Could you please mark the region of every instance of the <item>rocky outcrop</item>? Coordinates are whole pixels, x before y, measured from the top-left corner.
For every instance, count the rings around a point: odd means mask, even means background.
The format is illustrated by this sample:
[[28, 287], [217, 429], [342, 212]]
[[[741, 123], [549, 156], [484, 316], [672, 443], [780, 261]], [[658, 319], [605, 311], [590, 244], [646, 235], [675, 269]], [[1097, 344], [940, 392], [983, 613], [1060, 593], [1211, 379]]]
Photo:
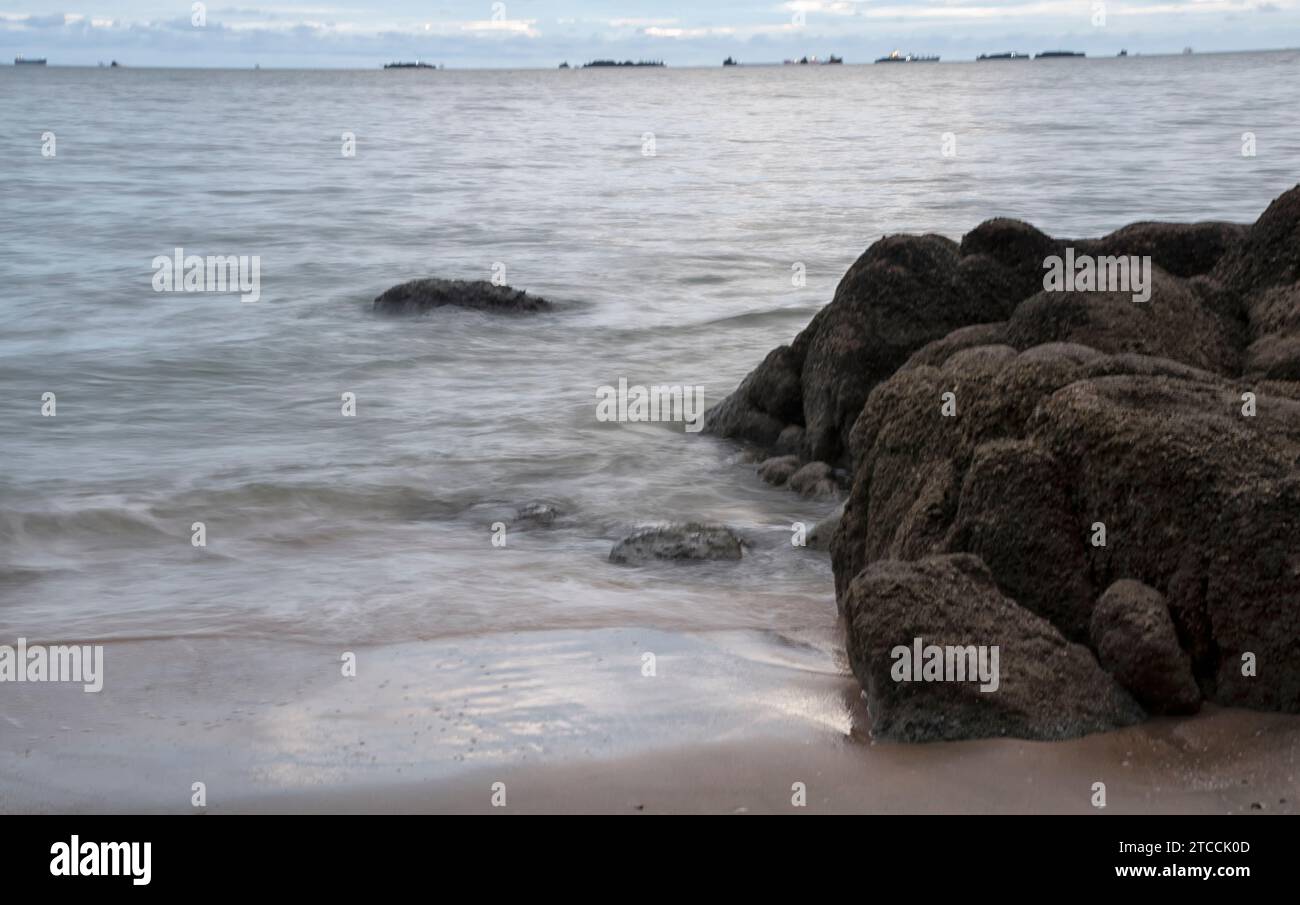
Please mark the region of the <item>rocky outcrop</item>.
[[[849, 660], [866, 693], [875, 737], [901, 741], [927, 741], [1005, 735], [1035, 739], [1060, 739], [1137, 723], [1145, 714], [1113, 678], [1103, 671], [1087, 647], [1067, 641], [1049, 621], [1034, 615], [1003, 594], [982, 562], [976, 556], [932, 556], [909, 562], [882, 559], [856, 576], [844, 598]], [[916, 665], [912, 651], [939, 648], [944, 655], [933, 671]]]
[[608, 557], [611, 562], [622, 564], [635, 564], [658, 561], [719, 560], [738, 560], [742, 558], [743, 541], [732, 531], [724, 526], [712, 526], [692, 523], [683, 525], [672, 525], [643, 528], [616, 543]]
[[[1053, 737], [1074, 732], [1039, 712], [922, 683], [902, 691], [881, 684], [872, 644], [886, 644], [905, 623], [897, 599], [925, 608], [931, 631], [952, 630], [954, 639], [983, 625], [971, 599], [1004, 614], [1008, 625], [1035, 638], [1045, 622], [1071, 650], [1117, 680], [1150, 712], [1189, 713], [1202, 700], [1300, 713], [1300, 355], [1300, 186], [1275, 201], [1255, 225], [1142, 223], [1094, 240], [1058, 241], [1018, 221], [990, 220], [956, 243], [933, 236], [889, 237], [873, 245], [845, 275], [833, 300], [790, 345], [772, 353], [708, 419], [710, 430], [760, 446], [799, 435], [801, 460], [845, 466], [853, 485], [831, 545], [837, 600], [852, 628], [850, 651], [874, 716], [894, 738], [943, 738], [995, 734]], [[1132, 291], [1045, 291], [1044, 260], [1069, 248], [1074, 255], [1151, 256], [1150, 300], [1134, 303]], [[1121, 726], [1130, 711], [1109, 696], [1106, 712], [1079, 712], [1070, 728]], [[1076, 700], [1049, 676], [1030, 671], [1019, 674], [1051, 704], [1072, 710]], [[1075, 663], [1070, 674], [1096, 692], [1099, 686]], [[970, 576], [987, 574], [996, 594]]]
[[541, 298], [507, 286], [499, 286], [487, 281], [470, 281], [435, 279], [420, 279], [394, 286], [375, 299], [373, 307], [375, 311], [388, 314], [421, 314], [440, 307], [451, 306], [499, 314], [533, 313], [551, 310], [553, 304]]

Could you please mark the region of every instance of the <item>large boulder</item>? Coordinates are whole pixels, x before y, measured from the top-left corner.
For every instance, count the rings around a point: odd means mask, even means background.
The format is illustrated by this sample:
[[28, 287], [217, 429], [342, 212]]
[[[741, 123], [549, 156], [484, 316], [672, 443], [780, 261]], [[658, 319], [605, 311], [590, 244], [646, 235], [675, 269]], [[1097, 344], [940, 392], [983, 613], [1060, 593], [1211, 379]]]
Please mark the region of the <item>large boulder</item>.
[[[988, 220], [956, 244], [936, 236], [890, 236], [876, 243], [849, 269], [831, 301], [788, 346], [773, 352], [707, 420], [712, 430], [762, 446], [799, 439], [798, 459], [848, 468], [853, 484], [831, 544], [837, 601], [860, 637], [875, 637], [871, 622], [890, 609], [864, 605], [862, 577], [896, 577], [906, 564], [960, 554], [977, 557], [1002, 598], [1051, 626], [1066, 643], [1088, 646], [1152, 712], [1189, 712], [1206, 700], [1300, 713], [1300, 191], [1298, 186], [1273, 202], [1255, 225], [1137, 223], [1098, 239], [1058, 240], [1015, 220]], [[1132, 292], [1046, 291], [1045, 261], [1072, 249], [1074, 255], [1151, 257], [1151, 297], [1135, 304]], [[965, 734], [1033, 733], [1013, 707], [1001, 724], [983, 704], [984, 719], [959, 721]], [[946, 574], [924, 586], [958, 611], [969, 581]], [[1061, 687], [1034, 675], [1049, 703]], [[951, 737], [947, 729], [907, 730], [915, 737]], [[1141, 610], [1123, 613], [1124, 600]]]
[[[885, 560], [874, 563], [856, 576], [844, 600], [850, 665], [865, 691], [874, 737], [912, 742], [1006, 735], [1031, 739], [1062, 739], [1136, 723], [1144, 717], [1143, 711], [1099, 665], [1087, 647], [1067, 641], [1050, 622], [1027, 611], [1003, 593], [977, 556], [931, 556], [912, 562]], [[913, 651], [933, 646], [943, 649], [943, 671], [914, 666]]]
[[487, 281], [471, 281], [436, 279], [418, 279], [394, 286], [375, 299], [373, 307], [375, 311], [388, 314], [418, 314], [446, 306], [465, 308], [497, 314], [511, 314], [532, 313], [551, 310], [551, 303], [541, 298], [507, 286], [499, 286]]
[[[1300, 711], [1300, 524], [1300, 402], [1294, 396], [1257, 393], [1255, 416], [1243, 416], [1239, 388], [1223, 378], [1163, 359], [1087, 354], [1072, 346], [1042, 346], [1017, 354], [1003, 346], [963, 350], [939, 368], [924, 366], [901, 371], [873, 392], [851, 437], [857, 477], [831, 550], [840, 599], [859, 572], [875, 561], [960, 552], [980, 555], [1004, 590], [1074, 640], [1086, 642], [1097, 595], [1119, 578], [1138, 579], [1165, 595], [1204, 694], [1219, 702]], [[1270, 664], [1267, 682], [1241, 672], [1244, 652]], [[955, 392], [956, 415], [941, 413], [941, 393]]]
[[963, 246], [938, 236], [889, 236], [873, 244], [844, 275], [830, 304], [820, 312], [790, 346], [775, 349], [732, 395], [708, 412], [706, 430], [770, 448], [789, 424], [804, 428], [800, 456], [807, 461], [842, 462], [850, 428], [872, 388], [902, 365], [916, 349], [962, 326], [1006, 320], [1017, 302], [1041, 283], [1041, 269], [1003, 263], [1019, 259], [1013, 249], [1029, 248], [1051, 254], [1058, 247], [1053, 240], [1024, 223], [996, 220], [977, 229]]

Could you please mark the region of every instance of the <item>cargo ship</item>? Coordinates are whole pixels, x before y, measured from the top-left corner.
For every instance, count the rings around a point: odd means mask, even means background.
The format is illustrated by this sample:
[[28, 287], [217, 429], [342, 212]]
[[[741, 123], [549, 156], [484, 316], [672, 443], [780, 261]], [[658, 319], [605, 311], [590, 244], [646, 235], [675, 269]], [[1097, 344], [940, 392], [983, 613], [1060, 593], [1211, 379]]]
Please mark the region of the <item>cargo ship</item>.
[[904, 55], [895, 50], [887, 56], [876, 59], [874, 63], [900, 63], [923, 62], [938, 62], [940, 58], [936, 55], [922, 55], [908, 54]]
[[1030, 59], [1030, 55], [1018, 52], [1003, 52], [1005, 53], [986, 54], [982, 54], [977, 57], [977, 61], [1008, 60], [1026, 60]]
[[45, 66], [48, 61], [44, 58], [25, 58], [20, 55], [15, 58], [14, 63], [15, 66], [29, 65], [40, 66]]
[[1036, 55], [1035, 59], [1054, 58], [1070, 58], [1075, 57], [1079, 58], [1087, 56], [1082, 52], [1065, 51], [1058, 50], [1042, 52]]

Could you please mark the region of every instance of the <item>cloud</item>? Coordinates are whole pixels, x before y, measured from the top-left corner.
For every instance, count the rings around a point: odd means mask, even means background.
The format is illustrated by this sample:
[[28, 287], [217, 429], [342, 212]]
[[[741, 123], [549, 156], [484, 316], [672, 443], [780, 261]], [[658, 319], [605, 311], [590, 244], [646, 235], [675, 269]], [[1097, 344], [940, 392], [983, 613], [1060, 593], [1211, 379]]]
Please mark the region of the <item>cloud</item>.
[[525, 35], [531, 38], [539, 37], [541, 33], [535, 28], [536, 20], [489, 19], [458, 23], [460, 30], [468, 32], [487, 33], [493, 32]]

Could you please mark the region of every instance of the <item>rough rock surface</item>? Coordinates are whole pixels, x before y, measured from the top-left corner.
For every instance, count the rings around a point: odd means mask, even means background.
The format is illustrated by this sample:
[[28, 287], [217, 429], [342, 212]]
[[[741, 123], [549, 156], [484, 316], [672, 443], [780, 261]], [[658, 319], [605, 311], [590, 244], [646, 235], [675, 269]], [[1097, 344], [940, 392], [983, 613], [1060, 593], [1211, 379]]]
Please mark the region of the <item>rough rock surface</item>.
[[811, 462], [801, 467], [789, 480], [790, 489], [806, 497], [826, 497], [833, 496], [836, 491], [833, 469], [825, 462]]
[[758, 465], [758, 474], [763, 481], [778, 486], [784, 486], [799, 469], [799, 457], [793, 454], [768, 458]]
[[661, 560], [674, 561], [697, 560], [738, 560], [742, 558], [742, 540], [726, 526], [714, 526], [691, 523], [683, 525], [672, 525], [643, 528], [615, 544], [609, 556], [611, 563], [632, 564]]
[[[875, 737], [903, 741], [926, 741], [1002, 735], [1036, 739], [1060, 739], [1137, 723], [1145, 714], [1111, 676], [1103, 671], [1087, 647], [1067, 641], [1050, 622], [1034, 615], [1003, 595], [980, 559], [970, 555], [927, 557], [913, 562], [885, 560], [874, 563], [855, 578], [845, 598], [848, 652], [852, 669], [865, 689]], [[911, 648], [918, 637], [924, 645], [998, 647], [996, 688], [982, 692], [979, 680], [899, 681], [893, 669], [897, 661], [890, 653], [897, 647]]]
[[810, 549], [821, 551], [829, 551], [832, 538], [840, 523], [843, 513], [842, 505], [836, 512], [816, 524], [807, 534], [805, 546]]
[[[1173, 664], [1186, 657], [1200, 697], [1231, 705], [1300, 712], [1300, 190], [1299, 186], [1274, 201], [1254, 225], [1140, 223], [1095, 240], [1057, 240], [1017, 220], [988, 220], [957, 243], [934, 236], [891, 236], [877, 242], [848, 270], [833, 299], [789, 345], [773, 351], [707, 419], [709, 430], [762, 446], [801, 438], [800, 459], [848, 467], [853, 485], [831, 547], [838, 603], [856, 623], [874, 618], [851, 589], [871, 569], [922, 599], [962, 582], [898, 570], [893, 564], [952, 554], [978, 556], [1017, 627], [1032, 615], [1048, 622], [1066, 642], [1091, 646], [1152, 711], [1184, 712], [1197, 706], [1185, 682], [1174, 681]], [[1129, 292], [1045, 292], [1044, 258], [1069, 248], [1077, 254], [1152, 256], [1151, 300], [1136, 305]], [[961, 703], [927, 687], [909, 691], [909, 706], [930, 704], [943, 731], [924, 738], [1010, 733], [1049, 738], [1013, 705], [1001, 706], [985, 695]], [[1152, 623], [1099, 616], [1102, 635], [1091, 634], [1099, 598], [1119, 580], [1139, 582], [1165, 601], [1173, 634]], [[1023, 674], [1051, 703], [1062, 688], [1047, 676]], [[948, 595], [954, 627], [970, 621], [955, 591]], [[1242, 667], [1253, 655], [1256, 675]]]
[[1163, 595], [1140, 582], [1122, 579], [1110, 586], [1098, 601], [1092, 615], [1090, 637], [1102, 665], [1152, 713], [1173, 714], [1194, 713], [1200, 708], [1201, 696], [1192, 673], [1190, 658], [1179, 645], [1175, 628]]
[[531, 502], [518, 508], [513, 521], [517, 524], [533, 525], [541, 527], [551, 527], [560, 515], [560, 510], [554, 505], [544, 502]]
[[452, 306], [494, 313], [519, 314], [551, 310], [553, 306], [544, 299], [507, 286], [498, 286], [486, 281], [471, 281], [436, 279], [420, 279], [393, 286], [374, 300], [374, 311], [391, 314], [425, 313], [435, 308]]

